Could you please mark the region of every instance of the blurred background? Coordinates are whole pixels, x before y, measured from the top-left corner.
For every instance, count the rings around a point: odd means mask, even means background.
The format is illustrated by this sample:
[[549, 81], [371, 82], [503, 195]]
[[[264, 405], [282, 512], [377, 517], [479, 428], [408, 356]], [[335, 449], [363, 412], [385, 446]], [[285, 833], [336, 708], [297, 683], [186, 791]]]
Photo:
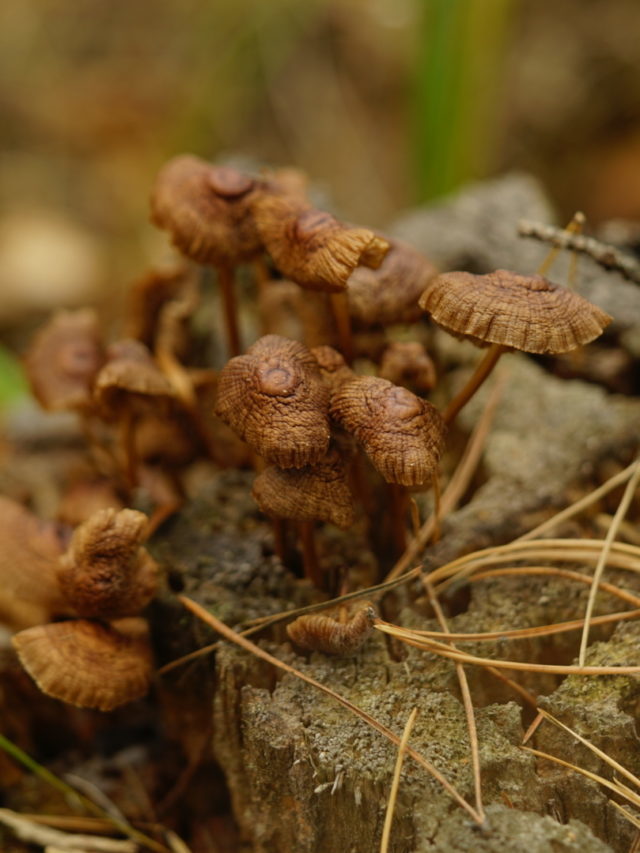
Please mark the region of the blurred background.
[[165, 239], [148, 225], [147, 199], [158, 167], [174, 153], [189, 151], [210, 159], [240, 158], [251, 164], [297, 165], [327, 192], [336, 213], [358, 223], [382, 227], [400, 211], [448, 193], [468, 182], [518, 168], [539, 176], [563, 219], [582, 208], [593, 225], [612, 217], [640, 219], [640, 7], [637, 0], [303, 0], [111, 0], [4, 0], [0, 5], [0, 99], [2, 118], [0, 173], [0, 332], [7, 347], [17, 346], [14, 331], [27, 318], [40, 321], [52, 305], [90, 302], [106, 292], [115, 297], [160, 253]]

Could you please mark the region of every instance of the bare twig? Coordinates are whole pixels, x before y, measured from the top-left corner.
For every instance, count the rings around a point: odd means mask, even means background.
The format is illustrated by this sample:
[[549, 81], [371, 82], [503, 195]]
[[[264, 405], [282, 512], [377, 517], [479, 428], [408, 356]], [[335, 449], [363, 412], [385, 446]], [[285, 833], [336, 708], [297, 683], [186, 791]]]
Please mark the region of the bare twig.
[[413, 725], [417, 715], [418, 709], [414, 708], [408, 718], [398, 748], [397, 756], [389, 797], [381, 841], [380, 849], [380, 853], [387, 853], [389, 844], [394, 810], [399, 786], [401, 770], [406, 749]]
[[518, 224], [518, 232], [520, 236], [533, 238], [550, 244], [560, 249], [568, 249], [588, 256], [604, 269], [617, 271], [627, 280], [640, 283], [640, 263], [631, 255], [620, 251], [615, 247], [579, 233], [571, 233], [564, 229], [527, 220], [521, 220]]
[[0, 812], [0, 822], [10, 829], [18, 838], [31, 844], [36, 844], [43, 847], [49, 845], [72, 851], [84, 851], [89, 849], [98, 853], [136, 853], [140, 847], [134, 841], [111, 839], [90, 835], [70, 834], [35, 823], [8, 809], [2, 808]]

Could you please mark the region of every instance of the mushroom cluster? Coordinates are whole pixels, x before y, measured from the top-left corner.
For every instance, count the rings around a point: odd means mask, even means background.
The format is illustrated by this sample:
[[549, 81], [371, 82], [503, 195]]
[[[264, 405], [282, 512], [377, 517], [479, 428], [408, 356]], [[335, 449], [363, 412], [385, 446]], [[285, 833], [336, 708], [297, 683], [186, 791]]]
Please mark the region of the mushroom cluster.
[[146, 621], [138, 616], [154, 596], [158, 586], [158, 566], [143, 546], [147, 531], [147, 516], [132, 509], [98, 511], [74, 531], [66, 548], [53, 525], [42, 522], [22, 506], [6, 498], [0, 498], [1, 517], [4, 528], [2, 559], [0, 569], [3, 585], [3, 610], [16, 614], [18, 622], [30, 624], [12, 636], [13, 645], [23, 666], [44, 693], [74, 705], [107, 711], [143, 696], [149, 688], [152, 672], [152, 660]]

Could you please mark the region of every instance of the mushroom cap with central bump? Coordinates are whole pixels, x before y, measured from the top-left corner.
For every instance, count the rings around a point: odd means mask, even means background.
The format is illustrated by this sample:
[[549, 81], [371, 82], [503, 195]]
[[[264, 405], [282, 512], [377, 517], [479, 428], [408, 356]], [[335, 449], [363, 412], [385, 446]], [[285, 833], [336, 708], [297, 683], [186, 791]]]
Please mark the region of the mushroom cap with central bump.
[[420, 307], [427, 311], [438, 325], [456, 337], [469, 340], [479, 346], [496, 344], [527, 352], [541, 354], [557, 354], [570, 351], [597, 338], [613, 318], [579, 295], [538, 275], [527, 276], [505, 270], [497, 270], [484, 276], [460, 271], [449, 272], [436, 276], [426, 288], [419, 300]]
[[330, 409], [333, 418], [360, 443], [376, 468], [388, 482], [409, 486], [421, 485], [429, 480], [436, 470], [443, 446], [444, 424], [436, 408], [406, 389], [381, 378], [367, 376], [357, 378], [343, 386], [332, 397]]
[[154, 224], [169, 232], [173, 243], [184, 255], [200, 263], [218, 266], [231, 266], [259, 255], [262, 250], [262, 244], [254, 223], [251, 207], [251, 197], [260, 182], [230, 166], [214, 166], [192, 155], [180, 155], [167, 162], [158, 175], [151, 200], [151, 217]]
[[270, 462], [282, 468], [299, 468], [317, 463], [327, 451], [330, 435], [328, 408], [329, 391], [322, 381], [318, 364], [309, 350], [303, 344], [274, 335], [267, 335], [260, 339], [243, 355], [231, 359], [219, 374], [216, 413], [226, 423], [258, 453]]
[[304, 288], [329, 292], [340, 292], [346, 289], [347, 279], [358, 265], [376, 267], [380, 265], [390, 245], [370, 229], [345, 225], [329, 214], [311, 207], [299, 197], [275, 191], [256, 194], [253, 207], [257, 227], [266, 248], [280, 272]]

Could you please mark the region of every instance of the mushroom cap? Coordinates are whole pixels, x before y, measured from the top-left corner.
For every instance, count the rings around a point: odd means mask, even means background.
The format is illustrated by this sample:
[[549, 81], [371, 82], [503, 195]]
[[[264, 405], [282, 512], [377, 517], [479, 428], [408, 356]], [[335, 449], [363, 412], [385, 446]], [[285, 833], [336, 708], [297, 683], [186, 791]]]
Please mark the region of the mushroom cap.
[[97, 511], [75, 530], [67, 550], [60, 560], [57, 574], [61, 592], [80, 617], [109, 619], [138, 614], [154, 596], [158, 582], [158, 568], [155, 562], [141, 545], [146, 533], [148, 519], [143, 513], [129, 509], [119, 510], [108, 508]]
[[73, 705], [108, 711], [142, 696], [148, 691], [152, 673], [152, 659], [148, 640], [136, 623], [144, 624], [144, 620], [127, 620], [129, 624], [122, 623], [118, 628], [87, 620], [72, 620], [38, 626], [24, 630], [13, 636], [12, 642], [22, 664], [44, 693]]
[[330, 435], [328, 412], [328, 390], [322, 382], [318, 366], [310, 351], [303, 344], [273, 335], [267, 335], [258, 340], [245, 354], [231, 359], [219, 374], [216, 414], [226, 423], [258, 453], [269, 461], [283, 468], [298, 468], [318, 462], [327, 451]]
[[299, 647], [311, 651], [319, 651], [327, 654], [348, 656], [354, 654], [363, 644], [371, 632], [376, 613], [374, 607], [368, 602], [361, 602], [356, 612], [343, 621], [339, 621], [340, 609], [331, 615], [324, 613], [301, 615], [286, 627], [289, 638]]
[[341, 528], [348, 528], [354, 521], [354, 509], [353, 498], [347, 482], [347, 472], [343, 459], [335, 449], [331, 448], [323, 459], [315, 465], [296, 469], [284, 470], [274, 466], [267, 467], [256, 478], [253, 485], [252, 494], [262, 511], [267, 515], [303, 521], [321, 520], [332, 523]]
[[406, 389], [381, 378], [365, 376], [357, 378], [346, 384], [332, 397], [330, 409], [332, 417], [361, 444], [375, 467], [387, 481], [407, 486], [415, 486], [427, 482], [436, 469], [443, 446], [444, 424], [436, 408]]
[[44, 409], [53, 410], [86, 409], [92, 405], [92, 385], [105, 359], [98, 318], [93, 309], [83, 309], [75, 311], [59, 311], [37, 332], [25, 357], [25, 370], [34, 395]]
[[349, 381], [357, 377], [354, 371], [349, 367], [341, 354], [335, 349], [327, 345], [322, 345], [311, 348], [311, 352], [316, 360], [320, 369], [320, 373], [323, 380], [330, 390], [331, 395]]
[[165, 407], [174, 397], [172, 386], [159, 368], [146, 347], [138, 341], [127, 339], [111, 345], [107, 350], [108, 361], [99, 373], [95, 381], [94, 392], [95, 401], [106, 417], [119, 416], [126, 409], [132, 407], [143, 413]]
[[429, 313], [437, 324], [455, 336], [468, 339], [480, 347], [495, 343], [530, 353], [545, 354], [557, 354], [570, 351], [597, 338], [613, 318], [579, 295], [538, 275], [526, 276], [506, 270], [497, 270], [484, 276], [458, 271], [438, 275], [430, 283], [420, 298], [420, 307]]
[[152, 269], [133, 283], [129, 289], [127, 313], [126, 336], [140, 341], [148, 347], [153, 349], [162, 310], [167, 303], [180, 297], [186, 286], [192, 281], [191, 270], [185, 264], [167, 269]]
[[0, 590], [11, 599], [23, 601], [41, 609], [45, 618], [69, 612], [69, 606], [65, 601], [59, 588], [56, 575], [57, 562], [64, 549], [55, 524], [42, 521], [20, 504], [0, 495]]
[[427, 258], [411, 246], [401, 242], [393, 241], [390, 249], [378, 269], [371, 269], [364, 266], [358, 266], [349, 277], [347, 283], [347, 294], [350, 314], [355, 324], [365, 327], [376, 325], [406, 324], [416, 322], [421, 315], [418, 299], [438, 270]]
[[254, 179], [230, 166], [216, 166], [192, 155], [184, 154], [169, 160], [158, 174], [151, 199], [151, 217], [153, 223], [169, 232], [173, 243], [183, 254], [200, 263], [218, 266], [231, 266], [258, 255], [263, 249], [252, 215], [251, 197], [258, 184]]
[[373, 267], [379, 266], [388, 250], [388, 242], [369, 229], [344, 225], [328, 213], [310, 207], [297, 197], [274, 191], [257, 195], [254, 204], [255, 220], [264, 245], [281, 273], [305, 288], [330, 292], [345, 291], [347, 280], [355, 268], [361, 264]]
[[382, 356], [379, 373], [381, 377], [399, 385], [404, 385], [415, 391], [424, 392], [432, 390], [436, 384], [436, 375], [435, 366], [422, 343], [415, 341], [392, 341], [385, 349]]

